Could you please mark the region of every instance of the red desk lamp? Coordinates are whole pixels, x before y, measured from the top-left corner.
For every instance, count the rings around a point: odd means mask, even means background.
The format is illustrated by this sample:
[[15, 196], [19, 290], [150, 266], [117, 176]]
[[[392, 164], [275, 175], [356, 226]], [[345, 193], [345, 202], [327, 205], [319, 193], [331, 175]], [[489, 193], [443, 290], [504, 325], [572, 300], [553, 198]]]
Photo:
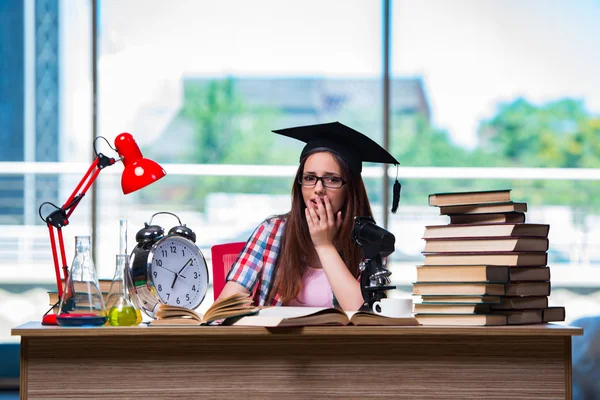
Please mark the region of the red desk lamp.
[[[56, 242], [58, 243], [62, 265], [62, 273], [66, 282], [68, 275], [68, 269], [62, 232], [62, 228], [69, 224], [69, 217], [103, 169], [114, 164], [117, 160], [96, 152], [94, 140], [94, 151], [96, 157], [84, 176], [63, 206], [59, 208], [50, 202], [43, 202], [39, 209], [39, 214], [48, 227], [51, 245], [59, 299], [63, 296], [61, 269], [59, 265], [58, 254]], [[164, 177], [166, 173], [159, 164], [149, 159], [144, 158], [137, 144], [130, 133], [122, 133], [116, 137], [114, 142], [116, 149], [110, 147], [117, 152], [124, 165], [121, 181], [123, 193], [128, 194], [144, 187]], [[56, 314], [52, 314], [49, 310], [42, 319], [42, 325], [57, 325]], [[45, 204], [57, 208], [44, 218], [41, 213], [42, 208]], [[107, 140], [102, 137], [98, 137]]]

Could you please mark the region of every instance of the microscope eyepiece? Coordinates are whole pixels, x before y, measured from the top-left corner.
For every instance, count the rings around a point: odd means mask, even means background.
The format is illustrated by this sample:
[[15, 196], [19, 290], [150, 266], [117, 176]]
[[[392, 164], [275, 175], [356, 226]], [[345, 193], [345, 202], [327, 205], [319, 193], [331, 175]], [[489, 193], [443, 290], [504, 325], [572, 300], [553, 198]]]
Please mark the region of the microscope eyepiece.
[[362, 247], [367, 258], [372, 258], [378, 255], [385, 257], [392, 253], [395, 248], [395, 238], [393, 234], [386, 230], [376, 225], [372, 217], [355, 217], [355, 225], [353, 231], [353, 237], [356, 244]]

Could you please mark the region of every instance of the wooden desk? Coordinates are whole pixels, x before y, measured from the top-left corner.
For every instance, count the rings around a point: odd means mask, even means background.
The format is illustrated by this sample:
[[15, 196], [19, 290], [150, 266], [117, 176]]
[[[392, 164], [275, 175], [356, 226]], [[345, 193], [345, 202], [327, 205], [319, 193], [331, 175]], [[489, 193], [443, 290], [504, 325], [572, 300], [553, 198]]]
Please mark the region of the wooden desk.
[[117, 327], [83, 328], [46, 327], [36, 323], [28, 323], [12, 330], [12, 335], [21, 335], [21, 398], [82, 398], [91, 399], [137, 398], [244, 398], [357, 398], [458, 399], [475, 398], [498, 399], [571, 399], [571, 336], [583, 334], [583, 329], [556, 325], [485, 327], [309, 327], [272, 330], [254, 327]]

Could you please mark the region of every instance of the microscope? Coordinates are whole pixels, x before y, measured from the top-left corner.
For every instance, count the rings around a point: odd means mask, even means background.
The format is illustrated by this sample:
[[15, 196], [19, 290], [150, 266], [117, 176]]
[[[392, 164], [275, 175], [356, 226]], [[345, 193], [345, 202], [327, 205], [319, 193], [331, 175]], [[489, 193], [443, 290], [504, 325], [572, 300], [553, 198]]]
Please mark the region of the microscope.
[[359, 266], [360, 270], [362, 271], [360, 280], [361, 290], [365, 303], [361, 309], [371, 311], [374, 303], [386, 297], [386, 291], [397, 287], [390, 285], [390, 278], [391, 272], [387, 270], [384, 264], [384, 259], [394, 251], [395, 239], [394, 235], [388, 231], [376, 225], [372, 217], [355, 217], [355, 224], [353, 230], [353, 235], [354, 243], [363, 248], [364, 257]]

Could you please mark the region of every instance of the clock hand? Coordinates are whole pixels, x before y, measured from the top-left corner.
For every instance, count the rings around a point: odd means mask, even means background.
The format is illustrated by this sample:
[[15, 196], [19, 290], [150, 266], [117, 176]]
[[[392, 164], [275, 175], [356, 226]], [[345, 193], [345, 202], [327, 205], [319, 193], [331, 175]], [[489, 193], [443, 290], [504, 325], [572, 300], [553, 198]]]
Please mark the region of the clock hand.
[[176, 273], [175, 275], [171, 285], [171, 288], [173, 288], [178, 276]]
[[178, 274], [182, 274], [181, 273], [187, 266], [189, 264], [192, 262], [192, 258], [191, 257], [179, 271]]
[[163, 266], [159, 265], [156, 265], [159, 267], [172, 273], [176, 275], [177, 275], [177, 273]]

